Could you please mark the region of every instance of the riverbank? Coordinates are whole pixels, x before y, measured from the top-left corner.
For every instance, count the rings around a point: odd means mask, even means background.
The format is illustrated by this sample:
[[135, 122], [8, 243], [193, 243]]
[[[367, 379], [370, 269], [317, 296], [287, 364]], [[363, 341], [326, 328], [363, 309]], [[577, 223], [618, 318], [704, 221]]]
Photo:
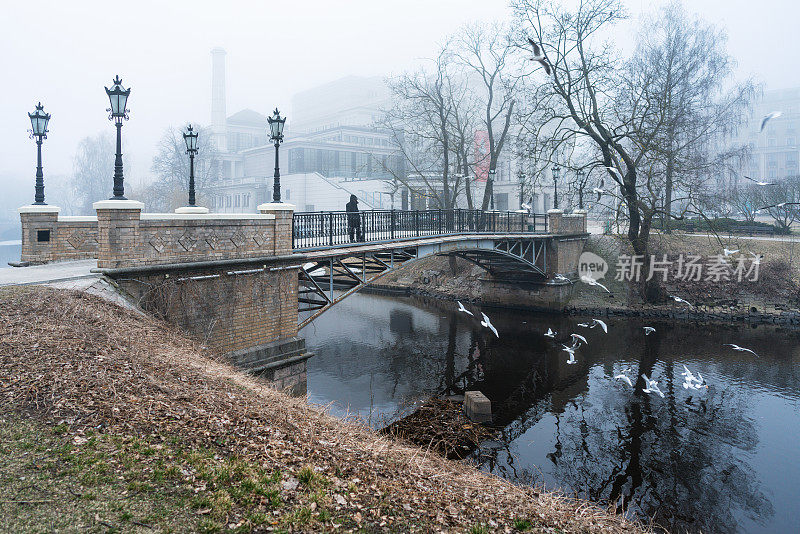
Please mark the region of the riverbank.
[[[661, 303], [646, 302], [633, 282], [616, 279], [616, 267], [622, 255], [629, 254], [625, 239], [618, 236], [591, 236], [584, 250], [597, 254], [607, 262], [610, 271], [600, 281], [610, 292], [575, 281], [568, 301], [558, 306], [531, 301], [530, 305], [516, 305], [511, 307], [532, 311], [578, 315], [625, 316], [713, 322], [740, 322], [756, 324], [800, 325], [800, 241], [777, 241], [766, 239], [729, 238], [721, 244], [712, 236], [675, 234], [653, 236], [652, 252], [660, 259], [665, 254], [673, 261]], [[487, 273], [479, 267], [460, 259], [456, 260], [440, 256], [431, 256], [407, 264], [382, 278], [379, 283], [370, 288], [374, 291], [423, 295], [442, 299], [478, 302], [482, 304], [510, 307], [493, 301], [491, 290], [486, 290], [482, 281], [488, 278]], [[678, 279], [677, 260], [679, 256], [698, 255], [704, 262], [716, 255], [723, 254], [723, 248], [740, 250], [728, 260], [733, 269], [739, 256], [744, 258], [745, 266], [749, 268], [754, 254], [762, 256], [757, 281], [737, 280], [735, 276], [728, 280], [706, 280], [704, 274], [699, 281]], [[691, 306], [675, 302], [667, 295], [676, 295], [690, 302]]]
[[27, 287], [0, 290], [0, 363], [1, 452], [0, 463], [0, 530], [22, 532], [49, 529], [65, 531], [187, 532], [314, 531], [476, 532], [528, 530], [538, 532], [641, 532], [640, 527], [582, 501], [528, 487], [520, 487], [432, 453], [379, 435], [355, 423], [337, 419], [306, 403], [278, 392], [212, 357], [204, 348], [172, 327], [84, 293]]

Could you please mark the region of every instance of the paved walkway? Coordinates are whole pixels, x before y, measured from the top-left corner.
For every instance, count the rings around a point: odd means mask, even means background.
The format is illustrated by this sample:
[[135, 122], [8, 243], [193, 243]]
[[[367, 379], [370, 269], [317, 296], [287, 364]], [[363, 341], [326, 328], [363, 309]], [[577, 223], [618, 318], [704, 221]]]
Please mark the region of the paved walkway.
[[38, 284], [87, 278], [100, 278], [99, 274], [89, 272], [98, 265], [96, 260], [81, 260], [77, 261], [59, 262], [41, 265], [0, 269], [0, 286], [11, 285], [17, 285]]

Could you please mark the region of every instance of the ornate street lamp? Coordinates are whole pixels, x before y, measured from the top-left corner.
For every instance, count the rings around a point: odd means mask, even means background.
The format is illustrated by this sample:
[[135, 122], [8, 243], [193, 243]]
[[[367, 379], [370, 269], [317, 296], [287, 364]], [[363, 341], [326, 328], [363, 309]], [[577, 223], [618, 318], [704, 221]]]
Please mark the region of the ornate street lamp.
[[114, 121], [117, 129], [116, 152], [114, 174], [114, 184], [113, 191], [114, 195], [110, 200], [127, 200], [124, 196], [124, 187], [123, 168], [121, 148], [121, 131], [123, 119], [128, 120], [128, 109], [126, 109], [126, 105], [130, 92], [130, 88], [126, 89], [122, 86], [122, 81], [117, 74], [113, 82], [112, 88], [104, 87], [109, 98], [111, 107], [105, 111], [110, 112], [109, 119]]
[[273, 117], [268, 117], [268, 122], [270, 130], [270, 137], [274, 144], [275, 148], [275, 160], [274, 181], [273, 202], [277, 203], [281, 202], [280, 185], [279, 158], [279, 146], [283, 139], [283, 130], [286, 119], [285, 117], [281, 118], [280, 114], [277, 108], [273, 112]]
[[183, 135], [187, 149], [187, 154], [189, 154], [190, 163], [189, 184], [189, 206], [195, 207], [195, 190], [194, 167], [194, 158], [198, 150], [198, 133], [193, 131], [193, 127], [189, 124], [187, 130]]
[[40, 101], [36, 106], [33, 113], [28, 113], [31, 123], [30, 137], [36, 139], [37, 149], [37, 166], [35, 188], [35, 205], [45, 205], [43, 175], [41, 155], [41, 147], [43, 139], [47, 139], [47, 127], [51, 115], [44, 112], [43, 106]]
[[558, 195], [557, 184], [560, 173], [560, 169], [557, 164], [552, 167], [552, 175], [554, 184], [553, 203], [553, 208], [558, 210]]
[[578, 169], [576, 172], [577, 181], [578, 183], [579, 205], [579, 209], [584, 210], [583, 199], [583, 193], [584, 181], [585, 173], [583, 169]]

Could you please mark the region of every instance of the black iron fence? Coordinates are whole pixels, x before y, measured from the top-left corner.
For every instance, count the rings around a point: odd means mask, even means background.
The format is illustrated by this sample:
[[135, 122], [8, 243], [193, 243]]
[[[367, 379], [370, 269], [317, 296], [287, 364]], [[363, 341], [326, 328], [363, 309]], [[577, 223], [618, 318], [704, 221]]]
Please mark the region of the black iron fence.
[[547, 231], [547, 217], [543, 214], [529, 214], [517, 212], [506, 212], [456, 209], [452, 210], [432, 210], [418, 211], [383, 210], [361, 211], [356, 213], [338, 212], [303, 212], [293, 214], [293, 248], [300, 249], [342, 245], [353, 242], [367, 242], [388, 241], [396, 239], [464, 233], [543, 233]]

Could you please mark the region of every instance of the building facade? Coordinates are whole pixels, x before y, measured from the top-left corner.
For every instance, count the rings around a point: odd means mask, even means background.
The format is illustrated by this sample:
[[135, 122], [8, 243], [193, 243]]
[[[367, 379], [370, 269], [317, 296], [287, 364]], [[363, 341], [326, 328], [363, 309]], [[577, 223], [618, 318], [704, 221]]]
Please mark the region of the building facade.
[[[752, 119], [739, 137], [739, 141], [750, 148], [750, 157], [739, 172], [757, 180], [776, 180], [800, 174], [798, 163], [800, 159], [800, 146], [797, 142], [800, 138], [800, 88], [785, 89], [765, 91], [762, 99], [755, 104]], [[769, 121], [763, 131], [760, 131], [762, 118], [773, 111], [781, 111], [781, 116]]]

